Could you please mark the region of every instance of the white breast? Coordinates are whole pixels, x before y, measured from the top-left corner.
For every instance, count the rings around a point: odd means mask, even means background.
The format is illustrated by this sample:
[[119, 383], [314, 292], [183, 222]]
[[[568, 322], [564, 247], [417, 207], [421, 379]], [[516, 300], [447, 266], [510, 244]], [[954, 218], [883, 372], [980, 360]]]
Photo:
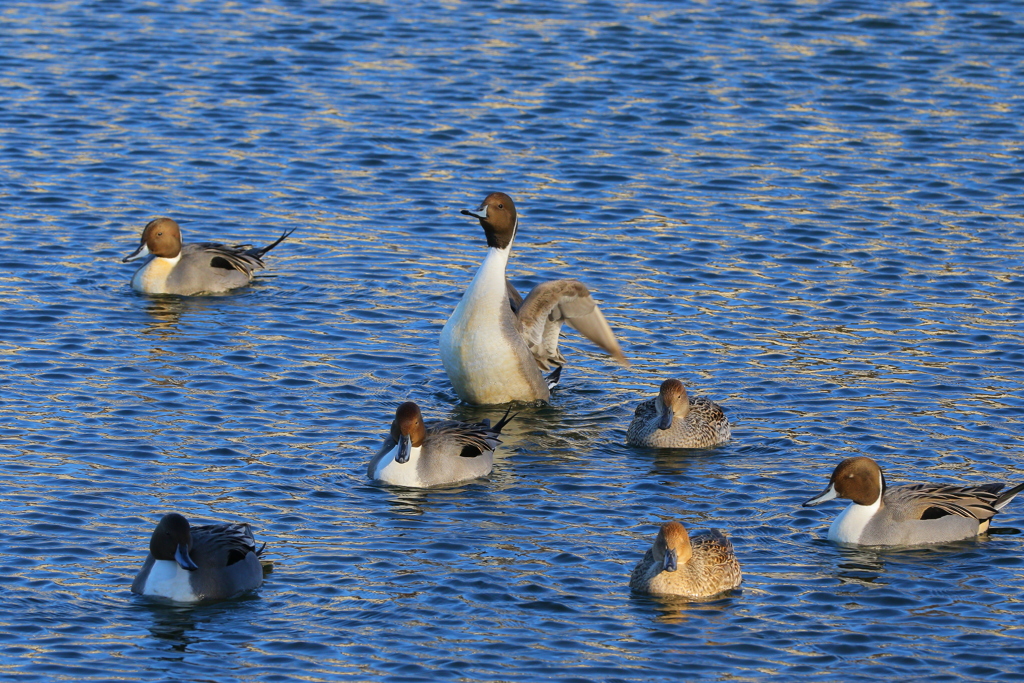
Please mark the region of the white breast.
[[[535, 390], [524, 375], [520, 359], [502, 327], [502, 317], [509, 309], [505, 272], [509, 251], [492, 247], [460, 302], [442, 330], [440, 342], [441, 361], [455, 389], [461, 399], [480, 404], [496, 404], [516, 400], [532, 400]], [[538, 372], [534, 366], [527, 371]]]
[[881, 507], [881, 496], [875, 503], [869, 506], [852, 503], [835, 519], [829, 530], [828, 539], [835, 542], [853, 544], [859, 543], [865, 528]]
[[408, 461], [404, 463], [399, 463], [395, 461], [398, 451], [397, 445], [377, 463], [376, 469], [371, 473], [371, 478], [395, 485], [420, 488], [424, 486], [418, 475], [418, 461], [421, 455], [422, 447], [411, 447]]
[[157, 294], [166, 293], [166, 283], [171, 273], [181, 258], [180, 252], [175, 258], [156, 257], [136, 272], [132, 279], [132, 287], [137, 291], [148, 294]]
[[183, 569], [175, 561], [161, 560], [155, 560], [143, 589], [143, 595], [159, 596], [182, 602], [194, 602], [199, 599], [194, 593], [190, 584], [191, 572]]

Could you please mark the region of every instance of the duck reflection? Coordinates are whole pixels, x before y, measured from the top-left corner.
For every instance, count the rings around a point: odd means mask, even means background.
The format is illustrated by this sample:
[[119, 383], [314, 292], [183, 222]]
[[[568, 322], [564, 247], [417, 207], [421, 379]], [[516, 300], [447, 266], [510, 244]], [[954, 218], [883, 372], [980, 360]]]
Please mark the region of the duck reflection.
[[703, 622], [717, 617], [728, 618], [733, 614], [735, 607], [735, 599], [742, 594], [742, 589], [738, 588], [706, 599], [698, 599], [667, 595], [631, 595], [631, 599], [646, 609], [652, 607], [655, 612], [654, 621], [663, 624], [684, 624], [693, 619]]
[[[251, 609], [251, 602], [260, 600], [259, 594], [252, 593], [214, 604], [183, 604], [157, 598], [141, 597], [136, 598], [138, 606], [148, 614], [151, 620], [147, 628], [156, 640], [166, 644], [171, 651], [184, 653], [188, 647], [204, 641], [193, 632], [199, 624], [221, 620], [225, 615], [229, 615], [240, 609], [247, 610]], [[264, 567], [265, 574], [272, 570]]]
[[177, 329], [181, 316], [185, 313], [205, 311], [211, 307], [210, 298], [182, 297], [171, 295], [155, 295], [148, 298], [146, 311], [154, 320], [143, 330], [143, 334], [155, 334], [161, 336], [170, 336], [177, 333]]
[[885, 573], [885, 562], [879, 551], [850, 546], [851, 547], [839, 547], [843, 559], [838, 563], [835, 573], [836, 578], [843, 584], [866, 585], [888, 585], [887, 581], [881, 580]]

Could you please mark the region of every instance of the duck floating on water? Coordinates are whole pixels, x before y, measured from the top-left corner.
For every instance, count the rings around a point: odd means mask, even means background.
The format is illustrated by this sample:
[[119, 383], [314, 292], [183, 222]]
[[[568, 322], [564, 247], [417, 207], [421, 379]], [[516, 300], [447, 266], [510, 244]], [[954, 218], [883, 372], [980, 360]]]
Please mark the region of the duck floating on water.
[[[461, 212], [478, 219], [485, 233], [488, 249], [485, 259], [442, 331], [440, 341], [442, 363], [460, 399], [473, 405], [485, 405], [549, 400], [551, 388], [557, 383], [565, 360], [557, 348], [562, 324], [567, 323], [623, 364], [627, 363], [614, 334], [584, 283], [573, 279], [547, 281], [534, 287], [525, 300], [506, 278], [506, 267], [518, 226], [518, 215], [513, 201], [507, 194], [496, 192], [488, 195], [478, 209]], [[554, 371], [547, 378], [543, 375], [553, 367]]]
[[162, 216], [148, 223], [142, 233], [140, 246], [121, 261], [127, 262], [152, 254], [153, 258], [136, 271], [131, 281], [132, 288], [144, 294], [171, 294], [187, 296], [225, 292], [248, 285], [253, 279], [255, 271], [265, 267], [262, 257], [289, 236], [295, 229], [287, 231], [271, 244], [260, 248], [252, 248], [247, 245], [228, 246], [223, 244], [210, 242], [183, 244], [180, 227], [176, 221]]

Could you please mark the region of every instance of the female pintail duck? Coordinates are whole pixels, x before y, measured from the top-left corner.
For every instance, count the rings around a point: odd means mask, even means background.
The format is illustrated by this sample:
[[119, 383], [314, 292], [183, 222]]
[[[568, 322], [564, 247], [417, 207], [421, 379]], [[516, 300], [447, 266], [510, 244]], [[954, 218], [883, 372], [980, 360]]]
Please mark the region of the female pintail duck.
[[494, 450], [500, 443], [498, 438], [503, 427], [515, 417], [508, 413], [492, 428], [488, 419], [477, 424], [455, 421], [433, 421], [424, 423], [419, 407], [413, 402], [405, 402], [398, 407], [388, 436], [381, 448], [369, 463], [367, 473], [370, 478], [390, 484], [416, 488], [432, 487], [467, 481], [488, 475], [492, 470]]
[[653, 545], [633, 570], [630, 581], [630, 587], [634, 592], [697, 598], [710, 597], [739, 586], [742, 579], [741, 569], [730, 542], [720, 531], [714, 529], [696, 534], [691, 538], [681, 523], [675, 522], [663, 524]]
[[627, 431], [627, 441], [628, 445], [662, 448], [708, 448], [727, 442], [731, 436], [731, 427], [721, 407], [705, 397], [689, 398], [686, 389], [679, 380], [669, 379], [662, 383], [658, 397], [644, 401], [636, 409], [634, 417]]
[[991, 518], [1010, 502], [1024, 487], [1023, 483], [999, 494], [1005, 484], [995, 483], [973, 486], [922, 484], [887, 487], [882, 471], [877, 463], [868, 457], [852, 457], [844, 460], [833, 470], [827, 490], [802, 504], [809, 507], [837, 498], [846, 498], [854, 501], [833, 521], [828, 534], [828, 540], [845, 544], [904, 546], [943, 543], [972, 538], [988, 530]]
[[176, 513], [169, 513], [160, 520], [150, 540], [150, 551], [130, 590], [134, 593], [149, 596], [158, 596], [181, 602], [225, 599], [260, 586], [263, 580], [263, 573], [259, 557], [267, 544], [258, 549], [249, 524], [222, 524], [191, 526], [185, 517]]
[[[565, 361], [558, 349], [559, 334], [563, 323], [569, 324], [622, 363], [626, 362], [613, 332], [585, 286], [579, 281], [570, 279], [549, 281], [537, 285], [524, 300], [506, 278], [506, 266], [518, 225], [516, 208], [511, 198], [503, 193], [492, 193], [486, 197], [478, 209], [461, 211], [478, 219], [485, 232], [488, 249], [485, 259], [441, 333], [440, 346], [442, 363], [458, 396], [467, 403], [481, 405], [548, 400]], [[547, 379], [542, 373], [554, 366], [559, 366]]]
[[157, 218], [146, 225], [143, 231], [139, 248], [122, 260], [126, 262], [151, 254], [155, 257], [135, 272], [131, 282], [133, 289], [146, 294], [165, 294], [188, 295], [223, 292], [242, 287], [250, 283], [256, 270], [264, 268], [262, 257], [291, 234], [295, 229], [287, 231], [274, 242], [261, 248], [250, 248], [246, 245], [229, 246], [217, 243], [203, 243], [183, 244], [179, 225], [171, 218]]

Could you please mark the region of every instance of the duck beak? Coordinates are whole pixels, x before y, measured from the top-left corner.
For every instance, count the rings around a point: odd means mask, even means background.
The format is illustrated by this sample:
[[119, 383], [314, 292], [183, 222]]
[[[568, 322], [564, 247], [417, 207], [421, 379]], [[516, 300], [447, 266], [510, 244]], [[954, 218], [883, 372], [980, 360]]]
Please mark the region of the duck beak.
[[670, 572], [675, 572], [677, 569], [677, 555], [675, 550], [667, 550], [663, 562], [663, 571]]
[[834, 484], [830, 483], [829, 487], [822, 493], [810, 499], [802, 504], [803, 507], [815, 506], [815, 505], [835, 499], [837, 495]]
[[469, 209], [465, 209], [461, 210], [461, 214], [475, 217], [481, 220], [485, 220], [487, 217], [487, 208], [486, 204], [482, 204], [479, 208], [475, 210]]
[[398, 452], [395, 458], [395, 462], [402, 464], [408, 462], [410, 457], [411, 443], [411, 437], [407, 435], [403, 435], [399, 438], [398, 447]]
[[145, 242], [142, 242], [138, 248], [134, 252], [127, 256], [122, 259], [122, 263], [126, 263], [135, 259], [143, 257], [149, 255], [149, 251], [147, 246]]
[[180, 567], [188, 571], [194, 571], [199, 569], [199, 568], [190, 557], [187, 545], [183, 544], [179, 544], [174, 555], [175, 559]]
[[663, 412], [660, 419], [658, 427], [659, 430], [666, 430], [670, 428], [674, 417], [674, 413], [666, 407]]

